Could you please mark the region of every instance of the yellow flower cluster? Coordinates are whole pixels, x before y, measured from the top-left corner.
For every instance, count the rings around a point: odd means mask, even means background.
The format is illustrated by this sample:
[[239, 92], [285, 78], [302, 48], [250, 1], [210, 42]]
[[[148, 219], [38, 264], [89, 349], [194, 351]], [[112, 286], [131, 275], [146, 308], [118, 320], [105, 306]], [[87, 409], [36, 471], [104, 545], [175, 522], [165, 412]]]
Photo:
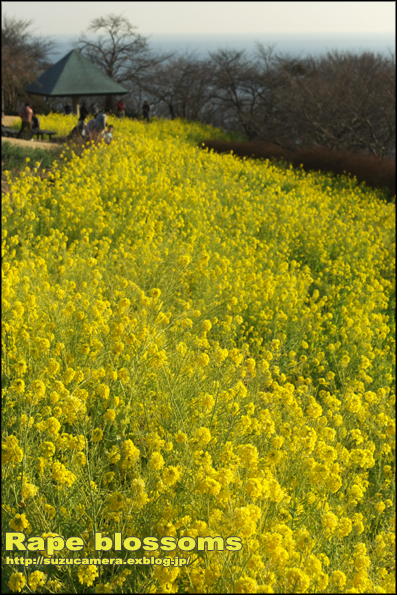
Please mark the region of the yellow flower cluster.
[[[13, 572], [9, 565], [3, 569], [11, 591], [74, 592], [90, 587], [97, 592], [263, 592], [391, 592], [394, 584], [395, 431], [394, 412], [394, 205], [354, 180], [202, 151], [197, 144], [206, 137], [222, 133], [197, 124], [154, 120], [149, 125], [127, 119], [116, 122], [113, 143], [86, 147], [81, 156], [62, 157], [44, 176], [27, 168], [3, 197], [2, 289], [3, 467], [3, 527], [33, 535], [82, 536], [85, 552], [68, 552], [67, 556], [97, 558], [91, 537], [94, 530], [108, 537], [120, 532], [126, 537], [214, 538], [216, 545], [206, 551], [134, 551], [134, 557], [152, 556], [190, 557], [190, 565], [166, 567], [159, 565], [100, 571], [95, 565], [51, 567], [51, 579], [40, 572]], [[52, 114], [42, 118], [42, 125], [67, 135], [71, 119]], [[221, 547], [222, 538], [239, 537], [243, 547], [236, 552]], [[131, 558], [131, 552], [111, 550], [105, 557]]]

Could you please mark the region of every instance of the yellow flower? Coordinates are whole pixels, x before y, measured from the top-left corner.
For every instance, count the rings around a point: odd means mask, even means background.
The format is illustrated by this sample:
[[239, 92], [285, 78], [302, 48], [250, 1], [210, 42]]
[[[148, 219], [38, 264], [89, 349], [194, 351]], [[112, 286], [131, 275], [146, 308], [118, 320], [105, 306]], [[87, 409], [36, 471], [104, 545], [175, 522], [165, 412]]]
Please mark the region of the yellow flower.
[[110, 494], [107, 499], [108, 505], [109, 510], [113, 511], [117, 511], [121, 509], [123, 507], [124, 503], [124, 499], [123, 495], [117, 492], [113, 492], [115, 493]]
[[8, 585], [13, 592], [21, 592], [23, 588], [24, 588], [26, 584], [26, 580], [22, 573], [18, 572], [17, 573], [13, 573], [10, 578]]
[[310, 585], [310, 578], [303, 571], [298, 568], [291, 568], [286, 571], [286, 578], [288, 589], [294, 592], [302, 593], [306, 592]]
[[230, 350], [228, 356], [229, 354], [229, 358], [238, 366], [241, 362], [242, 361], [244, 356], [243, 355], [237, 348], [233, 348], [235, 349]]
[[56, 435], [59, 431], [61, 425], [57, 418], [53, 417], [49, 417], [44, 423], [43, 428], [46, 433], [50, 435]]
[[170, 466], [165, 468], [162, 475], [162, 479], [164, 483], [168, 486], [172, 486], [173, 485], [179, 480], [181, 475], [179, 469], [174, 466]]
[[124, 441], [122, 445], [123, 453], [126, 461], [127, 459], [129, 463], [129, 464], [133, 465], [134, 464], [139, 460], [140, 456], [140, 452], [139, 450], [129, 438], [128, 440]]
[[206, 477], [200, 481], [197, 487], [198, 493], [203, 494], [207, 493], [216, 496], [218, 495], [221, 489], [221, 483], [210, 477]]
[[110, 421], [114, 421], [116, 417], [116, 411], [113, 409], [107, 409], [106, 413], [104, 414], [104, 418]]
[[328, 511], [322, 517], [322, 523], [323, 527], [324, 527], [331, 530], [332, 531], [336, 530], [335, 529], [338, 525], [338, 517], [334, 514], [332, 512]]
[[375, 505], [375, 510], [376, 510], [378, 514], [380, 514], [385, 510], [386, 506], [384, 502], [382, 500]]
[[98, 428], [97, 428], [92, 431], [92, 441], [95, 442], [101, 442], [103, 438], [103, 433], [102, 429]]
[[40, 380], [37, 380], [32, 383], [32, 389], [39, 398], [43, 398], [45, 395], [46, 388], [44, 382]]
[[52, 476], [51, 474], [52, 479], [56, 480], [60, 486], [67, 485], [69, 488], [75, 482], [76, 476], [72, 472], [65, 468], [63, 464], [58, 461], [52, 464]]
[[198, 362], [200, 366], [200, 367], [204, 367], [208, 365], [210, 359], [208, 355], [205, 353], [201, 353], [198, 357]]
[[252, 371], [255, 369], [256, 363], [254, 359], [252, 358], [248, 358], [245, 362], [245, 363], [247, 370]]
[[26, 517], [25, 514], [17, 514], [9, 523], [12, 529], [13, 529], [17, 532], [23, 532], [26, 527], [28, 527], [29, 523], [29, 522]]
[[149, 464], [150, 468], [154, 471], [158, 471], [162, 469], [164, 465], [164, 460], [162, 456], [159, 452], [153, 452], [150, 458]]
[[307, 415], [311, 417], [316, 419], [320, 417], [322, 414], [322, 408], [312, 397], [312, 401], [310, 405], [307, 409], [306, 411]]
[[183, 443], [187, 441], [187, 437], [186, 433], [184, 433], [179, 430], [175, 435], [175, 440], [179, 443]]
[[191, 258], [187, 254], [185, 255], [181, 255], [181, 257], [179, 259], [180, 264], [184, 267], [185, 267], [191, 262]]
[[30, 574], [28, 581], [29, 581], [29, 585], [33, 592], [35, 592], [36, 591], [38, 586], [44, 586], [46, 582], [46, 574], [40, 571], [35, 571]]
[[25, 382], [21, 379], [15, 379], [12, 385], [12, 389], [19, 394], [24, 394], [25, 390]]
[[80, 566], [77, 572], [77, 575], [80, 583], [89, 587], [93, 584], [98, 576], [98, 568], [94, 565], [86, 565], [84, 566]]
[[145, 490], [145, 484], [144, 480], [140, 479], [134, 479], [131, 484], [131, 487], [134, 500], [134, 504], [139, 508], [145, 507], [143, 506], [150, 500]]
[[212, 324], [210, 320], [204, 320], [203, 323], [203, 328], [204, 332], [209, 332], [211, 330], [212, 326]]
[[50, 519], [52, 519], [54, 518], [56, 514], [56, 508], [48, 504], [45, 504], [44, 507], [46, 513]]
[[239, 457], [241, 462], [242, 466], [248, 467], [252, 466], [256, 464], [258, 460], [258, 451], [256, 447], [250, 444], [246, 445], [240, 446], [238, 450]]
[[211, 440], [212, 437], [209, 429], [205, 427], [201, 427], [196, 430], [194, 438], [194, 442], [201, 444], [199, 445], [204, 445], [208, 444]]
[[263, 483], [257, 478], [252, 478], [247, 480], [245, 487], [246, 492], [248, 496], [255, 500], [261, 497], [263, 493], [264, 489]]
[[347, 367], [350, 361], [350, 360], [349, 356], [345, 355], [341, 358], [341, 363], [342, 367]]
[[214, 407], [215, 401], [214, 397], [208, 393], [206, 393], [200, 397], [200, 406], [201, 406], [206, 409], [211, 409]]
[[122, 382], [127, 383], [130, 381], [130, 378], [128, 370], [125, 368], [120, 368], [122, 369], [118, 370], [118, 377]]
[[279, 464], [282, 459], [282, 453], [278, 450], [271, 450], [266, 454], [265, 459], [269, 466], [275, 466]]
[[176, 351], [182, 355], [183, 356], [185, 355], [187, 351], [187, 347], [185, 343], [183, 342], [179, 342], [176, 347]]
[[100, 396], [104, 399], [107, 399], [109, 395], [110, 391], [109, 385], [101, 384], [97, 387], [97, 391]]
[[245, 574], [243, 574], [242, 577], [235, 582], [235, 593], [258, 593], [258, 586], [256, 580], [252, 578]]
[[33, 484], [29, 483], [24, 477], [23, 484], [21, 491], [22, 499], [26, 500], [33, 497], [37, 494], [38, 490], [38, 487]]
[[23, 458], [23, 450], [19, 447], [18, 443], [18, 439], [14, 436], [10, 434], [2, 444], [3, 453], [2, 456], [2, 463], [5, 464], [9, 463], [14, 464], [21, 462]]
[[351, 533], [353, 527], [352, 523], [350, 519], [346, 517], [343, 517], [339, 519], [339, 520], [337, 528], [335, 532], [338, 536], [342, 538], [345, 537]]

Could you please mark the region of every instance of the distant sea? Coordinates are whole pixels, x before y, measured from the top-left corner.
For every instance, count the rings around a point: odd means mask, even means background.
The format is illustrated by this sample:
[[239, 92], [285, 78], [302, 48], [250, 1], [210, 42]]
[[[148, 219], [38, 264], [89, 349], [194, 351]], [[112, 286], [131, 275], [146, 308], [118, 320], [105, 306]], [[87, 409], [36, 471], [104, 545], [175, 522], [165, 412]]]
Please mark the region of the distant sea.
[[[209, 53], [221, 49], [245, 50], [250, 56], [255, 50], [257, 41], [265, 47], [273, 46], [275, 54], [288, 54], [295, 57], [318, 56], [334, 50], [341, 52], [347, 51], [357, 53], [369, 52], [380, 53], [386, 55], [395, 54], [395, 34], [365, 34], [349, 35], [345, 34], [321, 35], [271, 34], [238, 35], [210, 34], [190, 35], [184, 34], [176, 35], [154, 34], [147, 36], [149, 45], [154, 51], [167, 53], [172, 52], [184, 53], [194, 51], [198, 58], [207, 58]], [[60, 35], [52, 37], [56, 45], [53, 52], [49, 56], [50, 60], [55, 63], [66, 55], [73, 47], [73, 41], [79, 36]]]

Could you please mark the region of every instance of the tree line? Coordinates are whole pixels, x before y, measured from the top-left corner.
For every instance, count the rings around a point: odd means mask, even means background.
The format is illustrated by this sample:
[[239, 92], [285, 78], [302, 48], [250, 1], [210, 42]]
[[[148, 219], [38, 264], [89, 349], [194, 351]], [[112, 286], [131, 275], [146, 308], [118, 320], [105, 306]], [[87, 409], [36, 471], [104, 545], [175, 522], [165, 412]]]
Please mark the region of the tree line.
[[[193, 53], [156, 53], [150, 46], [148, 39], [138, 34], [135, 27], [123, 16], [109, 15], [93, 19], [86, 33], [76, 40], [75, 47], [113, 79], [129, 90], [124, 98], [127, 116], [140, 117], [143, 99], [148, 100], [158, 117], [194, 120], [237, 132], [247, 139], [271, 143], [285, 150], [293, 150], [317, 147], [381, 157], [395, 157], [395, 57], [365, 52], [360, 54], [333, 51], [321, 56], [300, 57], [276, 54], [273, 48], [258, 44], [252, 56], [243, 51], [220, 49], [201, 60]], [[49, 66], [47, 58], [52, 43], [28, 35], [29, 22], [18, 22], [4, 16], [2, 23], [2, 96], [4, 110], [14, 110], [16, 101], [23, 98], [23, 88]], [[33, 58], [24, 62], [25, 55]]]

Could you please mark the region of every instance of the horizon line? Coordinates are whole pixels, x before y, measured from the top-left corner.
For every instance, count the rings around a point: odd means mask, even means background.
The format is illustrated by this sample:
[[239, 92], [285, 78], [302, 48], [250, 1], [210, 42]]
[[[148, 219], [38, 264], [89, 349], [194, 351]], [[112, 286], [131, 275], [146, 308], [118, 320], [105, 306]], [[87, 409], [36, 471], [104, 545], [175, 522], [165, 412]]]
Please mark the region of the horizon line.
[[[205, 32], [178, 32], [174, 33], [166, 32], [154, 32], [145, 34], [137, 33], [144, 36], [155, 35], [160, 35], [172, 37], [176, 35], [182, 35], [190, 36], [194, 35], [201, 36], [211, 36], [218, 35], [229, 36], [233, 35], [244, 36], [267, 35], [275, 36], [278, 35], [292, 36], [290, 35], [303, 36], [311, 35], [316, 36], [322, 36], [326, 35], [333, 36], [345, 36], [376, 35], [395, 36], [395, 31], [385, 32], [378, 32], [369, 31], [365, 32], [251, 32], [215, 32], [211, 33]], [[55, 36], [77, 36], [82, 35], [82, 33], [51, 33]], [[37, 35], [41, 36], [42, 34]]]

